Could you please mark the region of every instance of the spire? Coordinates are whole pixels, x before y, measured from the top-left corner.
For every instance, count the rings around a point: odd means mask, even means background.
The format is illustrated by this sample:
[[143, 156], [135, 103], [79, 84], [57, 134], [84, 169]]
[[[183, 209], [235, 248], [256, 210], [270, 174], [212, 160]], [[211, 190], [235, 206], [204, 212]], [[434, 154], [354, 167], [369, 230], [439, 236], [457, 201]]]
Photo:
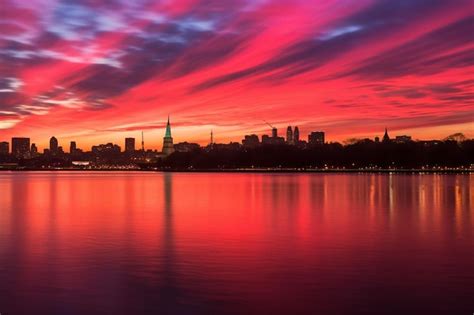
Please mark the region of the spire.
[[390, 140], [390, 138], [388, 134], [387, 128], [385, 128], [385, 133], [383, 137], [383, 142], [389, 142]]
[[168, 119], [166, 128], [165, 137], [170, 138], [171, 138], [171, 134], [170, 119], [168, 114]]

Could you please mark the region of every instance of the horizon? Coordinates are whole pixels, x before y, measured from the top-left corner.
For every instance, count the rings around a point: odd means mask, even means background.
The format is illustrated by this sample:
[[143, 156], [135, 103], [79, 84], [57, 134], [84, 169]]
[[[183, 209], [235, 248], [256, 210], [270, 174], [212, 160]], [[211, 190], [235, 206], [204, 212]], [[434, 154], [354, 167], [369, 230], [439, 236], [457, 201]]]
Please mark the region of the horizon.
[[3, 8], [9, 17], [2, 20], [0, 39], [0, 66], [3, 70], [0, 79], [0, 141], [8, 141], [13, 137], [29, 137], [42, 150], [54, 134], [63, 144], [75, 140], [81, 148], [89, 148], [95, 144], [111, 142], [121, 144], [126, 137], [139, 138], [143, 129], [148, 148], [160, 149], [167, 115], [171, 114], [174, 142], [208, 143], [211, 128], [218, 143], [240, 142], [245, 134], [269, 134], [268, 121], [284, 135], [286, 126], [299, 126], [303, 139], [312, 131], [323, 130], [329, 141], [342, 142], [347, 139], [382, 137], [385, 126], [393, 136], [407, 134], [416, 139], [441, 139], [458, 132], [474, 138], [472, 77], [474, 55], [472, 33], [473, 18], [471, 2], [463, 0], [449, 3], [445, 1], [328, 1], [323, 4], [294, 1], [230, 1], [225, 4], [184, 1], [148, 3], [61, 1], [34, 0], [27, 3], [11, 0]]
[[[78, 149], [89, 151], [94, 146], [111, 143], [119, 146], [123, 151], [125, 148], [125, 138], [133, 138], [136, 142], [137, 151], [140, 151], [142, 131], [134, 131], [138, 136], [125, 136], [116, 142], [106, 140], [102, 142], [93, 143], [88, 146], [82, 146], [78, 141], [71, 138], [71, 140], [64, 140], [57, 136], [53, 135], [46, 139], [42, 139], [41, 142], [36, 142], [33, 138], [26, 136], [14, 136], [9, 139], [0, 139], [0, 142], [4, 141], [9, 143], [10, 149], [12, 144], [11, 142], [12, 138], [29, 138], [31, 144], [35, 144], [39, 152], [50, 148], [50, 140], [53, 136], [58, 140], [59, 146], [63, 147], [64, 152], [68, 152], [69, 145], [72, 141], [76, 143]], [[314, 129], [306, 133], [300, 130], [301, 141], [307, 141], [309, 134], [314, 131], [323, 131], [325, 134], [326, 143], [339, 143], [344, 145], [352, 141], [369, 139], [374, 141], [375, 137], [382, 139], [384, 131], [371, 137], [367, 136], [355, 137], [347, 138], [341, 141], [333, 140], [327, 137], [327, 133], [323, 130], [318, 130]], [[144, 138], [145, 150], [155, 150], [160, 151], [163, 145], [162, 141], [165, 134], [166, 126], [166, 122], [163, 128], [158, 129], [163, 131], [163, 135], [159, 140], [154, 139], [151, 146], [147, 145], [147, 134], [144, 130]], [[437, 140], [442, 141], [451, 136], [458, 133], [453, 133], [441, 138], [423, 139], [415, 137], [409, 134], [401, 133], [395, 133], [387, 128], [388, 133], [391, 139], [395, 139], [396, 136], [402, 136], [407, 135], [411, 137], [413, 141], [426, 141]], [[270, 132], [263, 131], [263, 133], [248, 133], [243, 135], [237, 140], [222, 141], [216, 140], [214, 132], [214, 143], [220, 143], [225, 144], [235, 142], [242, 144], [242, 141], [246, 135], [251, 135], [256, 134], [261, 141], [263, 135], [267, 135], [271, 136], [271, 130], [266, 130]], [[203, 147], [210, 143], [210, 131], [209, 134], [209, 141], [200, 143], [201, 142], [194, 142], [184, 139], [179, 138], [178, 141], [174, 134], [174, 128], [171, 118], [170, 120], [171, 130], [174, 143], [176, 144], [181, 142], [196, 143]], [[291, 126], [294, 131], [295, 125], [289, 125], [278, 129], [278, 136], [281, 137], [286, 138], [286, 128]], [[466, 137], [467, 141], [473, 138]], [[279, 131], [283, 128], [283, 132]], [[156, 129], [154, 133], [158, 132]]]

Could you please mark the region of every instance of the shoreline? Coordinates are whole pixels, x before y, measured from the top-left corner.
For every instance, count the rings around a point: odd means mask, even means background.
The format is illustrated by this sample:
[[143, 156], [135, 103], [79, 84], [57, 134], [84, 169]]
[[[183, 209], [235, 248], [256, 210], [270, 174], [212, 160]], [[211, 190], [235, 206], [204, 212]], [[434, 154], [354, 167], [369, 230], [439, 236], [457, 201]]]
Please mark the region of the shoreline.
[[318, 173], [330, 174], [347, 173], [388, 174], [394, 173], [399, 174], [469, 174], [474, 173], [474, 169], [121, 169], [117, 168], [109, 169], [78, 169], [74, 168], [68, 169], [30, 169], [26, 168], [22, 169], [4, 169], [0, 168], [0, 172], [84, 172], [141, 172], [174, 173], [305, 173], [303, 174]]

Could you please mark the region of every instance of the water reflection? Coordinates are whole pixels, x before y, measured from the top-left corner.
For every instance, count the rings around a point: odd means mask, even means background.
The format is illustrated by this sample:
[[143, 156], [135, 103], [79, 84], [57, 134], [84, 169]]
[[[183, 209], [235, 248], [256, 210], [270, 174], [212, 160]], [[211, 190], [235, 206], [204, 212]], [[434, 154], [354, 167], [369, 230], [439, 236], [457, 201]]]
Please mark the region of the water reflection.
[[[474, 278], [472, 251], [474, 247], [472, 232], [474, 225], [472, 200], [474, 192], [471, 175], [391, 175], [363, 174], [338, 175], [322, 174], [256, 174], [48, 173], [0, 173], [0, 312], [13, 313], [83, 314], [88, 313], [143, 314], [147, 313], [204, 314], [221, 313], [326, 314], [379, 312], [384, 305], [384, 313], [461, 311], [469, 310]], [[440, 292], [439, 285], [450, 290]]]

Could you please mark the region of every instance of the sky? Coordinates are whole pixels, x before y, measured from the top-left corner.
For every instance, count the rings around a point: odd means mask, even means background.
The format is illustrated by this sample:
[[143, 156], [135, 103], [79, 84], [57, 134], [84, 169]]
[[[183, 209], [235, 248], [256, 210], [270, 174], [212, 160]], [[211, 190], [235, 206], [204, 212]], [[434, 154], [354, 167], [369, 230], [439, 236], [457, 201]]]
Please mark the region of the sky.
[[170, 116], [174, 141], [208, 143], [211, 129], [217, 142], [240, 141], [245, 134], [270, 134], [270, 129], [264, 120], [278, 128], [280, 135], [284, 135], [287, 125], [298, 126], [304, 140], [310, 131], [324, 130], [328, 141], [343, 141], [349, 138], [382, 136], [386, 126], [391, 136], [409, 134], [416, 139], [443, 138], [458, 131], [474, 138], [474, 5], [473, 1], [419, 0], [245, 0], [183, 0], [179, 1], [111, 0], [0, 0], [0, 142], [15, 136], [28, 136], [43, 149], [54, 134], [64, 147], [72, 140], [77, 141], [79, 148], [88, 149], [94, 144], [112, 142], [122, 145], [125, 137], [139, 137], [144, 130], [146, 148], [161, 149], [167, 117]]

